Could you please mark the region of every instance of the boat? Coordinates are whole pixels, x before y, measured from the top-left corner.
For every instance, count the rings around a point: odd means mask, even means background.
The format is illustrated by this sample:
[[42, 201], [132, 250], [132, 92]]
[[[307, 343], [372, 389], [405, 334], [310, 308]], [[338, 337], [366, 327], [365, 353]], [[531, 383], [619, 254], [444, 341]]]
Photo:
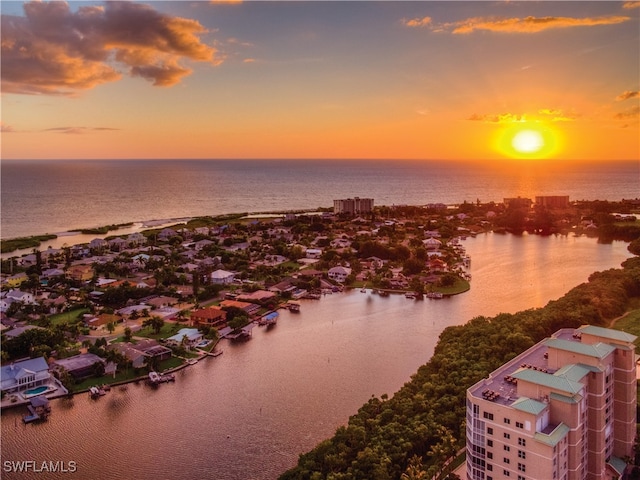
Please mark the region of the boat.
[[388, 291], [384, 290], [380, 290], [379, 293], [380, 296], [383, 297], [388, 297], [390, 295]]
[[199, 361], [195, 358], [191, 358], [187, 360], [187, 363], [190, 365], [194, 365]]
[[288, 308], [290, 312], [294, 312], [296, 313], [300, 311], [300, 303], [292, 301], [289, 301], [287, 304], [287, 308]]
[[440, 299], [444, 297], [444, 296], [442, 293], [438, 292], [429, 292], [426, 294], [427, 298]]
[[155, 385], [162, 383], [173, 381], [175, 380], [175, 376], [171, 373], [167, 374], [159, 374], [155, 371], [151, 371], [148, 376], [148, 380], [150, 384]]
[[92, 398], [96, 398], [100, 396], [104, 396], [106, 393], [104, 389], [102, 387], [92, 386], [89, 390], [90, 395]]
[[416, 297], [415, 293], [413, 292], [406, 292], [405, 295], [406, 298], [409, 299], [415, 299]]

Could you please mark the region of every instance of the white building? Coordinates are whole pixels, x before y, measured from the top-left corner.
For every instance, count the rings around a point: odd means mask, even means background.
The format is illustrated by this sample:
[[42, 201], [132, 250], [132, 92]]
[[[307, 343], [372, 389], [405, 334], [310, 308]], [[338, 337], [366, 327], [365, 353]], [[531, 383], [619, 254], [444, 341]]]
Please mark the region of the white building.
[[344, 283], [349, 275], [350, 275], [352, 271], [351, 268], [340, 266], [329, 269], [328, 273], [328, 277], [333, 280], [340, 283]]
[[211, 282], [215, 284], [228, 284], [232, 283], [235, 279], [235, 273], [220, 269], [211, 273]]

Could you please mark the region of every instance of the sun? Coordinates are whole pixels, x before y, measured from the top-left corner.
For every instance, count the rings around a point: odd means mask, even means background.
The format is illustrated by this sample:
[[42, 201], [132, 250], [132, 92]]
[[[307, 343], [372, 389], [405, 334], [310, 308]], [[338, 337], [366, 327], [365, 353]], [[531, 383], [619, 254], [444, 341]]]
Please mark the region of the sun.
[[497, 132], [495, 147], [499, 152], [508, 157], [516, 159], [547, 159], [553, 157], [558, 151], [558, 134], [550, 128], [538, 123], [515, 123]]
[[514, 135], [511, 141], [512, 147], [517, 151], [524, 154], [534, 153], [540, 151], [544, 146], [544, 138], [538, 131], [528, 129], [520, 131]]

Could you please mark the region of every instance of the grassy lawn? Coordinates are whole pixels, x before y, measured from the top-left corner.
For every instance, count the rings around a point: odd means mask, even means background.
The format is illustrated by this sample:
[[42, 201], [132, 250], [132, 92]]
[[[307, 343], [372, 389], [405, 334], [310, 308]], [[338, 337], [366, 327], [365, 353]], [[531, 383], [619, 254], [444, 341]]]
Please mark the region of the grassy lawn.
[[636, 347], [640, 347], [640, 309], [636, 309], [629, 312], [624, 316], [616, 320], [612, 328], [618, 330], [626, 332], [637, 336], [638, 338], [635, 342]]
[[461, 293], [470, 290], [470, 283], [466, 280], [462, 279], [458, 279], [454, 285], [446, 287], [434, 286], [432, 291], [442, 293], [446, 295], [452, 295]]
[[72, 310], [58, 314], [54, 314], [49, 317], [52, 325], [58, 325], [77, 321], [78, 317], [83, 314], [87, 313], [89, 310], [85, 308], [78, 309]]
[[133, 335], [158, 340], [164, 338], [170, 337], [177, 333], [181, 328], [188, 328], [186, 324], [170, 323], [165, 323], [161, 329], [159, 333], [156, 334], [154, 330], [149, 327], [145, 327], [140, 330]]
[[[146, 369], [137, 369], [130, 368], [124, 371], [118, 372], [115, 376], [111, 375], [106, 375], [99, 377], [95, 377], [89, 378], [73, 386], [73, 391], [75, 392], [88, 389], [93, 386], [97, 386], [116, 383], [135, 379], [142, 376], [144, 376], [148, 373]], [[182, 359], [176, 357], [172, 357], [161, 362], [158, 371], [161, 372], [180, 366], [184, 363]]]

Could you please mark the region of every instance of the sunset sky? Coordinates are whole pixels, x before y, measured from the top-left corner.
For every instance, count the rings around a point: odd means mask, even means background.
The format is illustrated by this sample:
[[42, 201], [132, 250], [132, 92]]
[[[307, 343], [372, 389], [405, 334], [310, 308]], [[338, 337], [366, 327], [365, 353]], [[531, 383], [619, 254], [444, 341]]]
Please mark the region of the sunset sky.
[[533, 1], [347, 2], [2, 2], [2, 139], [2, 159], [251, 158], [366, 158], [493, 160], [539, 157], [557, 160], [640, 159], [640, 105], [639, 88], [640, 2], [537, 2]]

